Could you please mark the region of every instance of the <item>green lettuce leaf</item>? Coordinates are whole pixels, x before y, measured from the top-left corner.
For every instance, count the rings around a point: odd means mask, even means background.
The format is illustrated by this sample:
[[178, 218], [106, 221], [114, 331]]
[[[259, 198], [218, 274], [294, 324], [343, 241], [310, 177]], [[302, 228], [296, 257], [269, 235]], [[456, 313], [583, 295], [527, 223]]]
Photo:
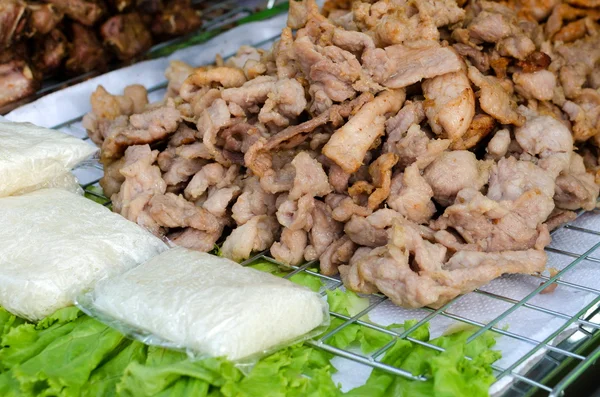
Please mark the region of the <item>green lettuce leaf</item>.
[[54, 341], [60, 340], [71, 332], [75, 328], [76, 324], [72, 323], [60, 324], [44, 330], [37, 330], [35, 325], [27, 323], [11, 329], [2, 339], [2, 347], [0, 350], [0, 369], [10, 369], [32, 358], [39, 354]]
[[[71, 307], [59, 310], [52, 315], [42, 320], [36, 325], [24, 321], [20, 319], [9, 319], [3, 323], [5, 332], [2, 337], [0, 353], [0, 370], [13, 368], [15, 365], [20, 364], [42, 352], [49, 344], [63, 336], [69, 334], [75, 327], [73, 320], [77, 319], [82, 313], [76, 308]], [[6, 318], [5, 312], [0, 312], [2, 318]]]
[[327, 290], [327, 297], [330, 310], [333, 312], [352, 317], [358, 314], [364, 310], [369, 306], [369, 299], [358, 296], [357, 294], [348, 290], [336, 289], [334, 290]]
[[258, 261], [248, 265], [248, 267], [261, 271], [265, 272], [281, 277], [287, 273], [282, 271], [280, 267], [272, 262], [266, 261], [262, 260], [264, 261]]
[[120, 396], [151, 396], [163, 392], [174, 384], [189, 377], [196, 379], [211, 385], [220, 386], [224, 384], [226, 379], [233, 379], [237, 382], [242, 376], [232, 363], [222, 359], [216, 359], [210, 358], [197, 361], [190, 360], [185, 353], [151, 346], [148, 350], [148, 356], [145, 363], [131, 362], [125, 369], [122, 379], [117, 386], [117, 391]]
[[[323, 283], [319, 277], [304, 272], [300, 272], [291, 276], [289, 280], [297, 284], [302, 285], [316, 292], [320, 291], [323, 285]], [[289, 274], [291, 270], [286, 271], [275, 264], [263, 260], [249, 265], [249, 267], [272, 274], [279, 277], [283, 277]]]
[[95, 202], [103, 205], [109, 202], [110, 201], [104, 194], [103, 189], [99, 186], [93, 185], [85, 187], [84, 196], [89, 199]]
[[98, 367], [100, 363], [114, 351], [124, 339], [123, 335], [118, 332], [87, 316], [82, 316], [69, 323], [63, 324], [55, 324], [40, 332], [63, 328], [70, 325], [73, 327], [69, 334], [55, 339], [36, 355], [17, 365], [12, 370], [16, 379], [21, 383], [23, 390], [34, 391], [35, 387], [41, 382], [47, 383], [51, 392], [56, 393], [66, 388], [75, 390], [71, 395], [79, 395], [79, 388], [84, 386], [89, 379], [91, 372]]
[[117, 396], [116, 386], [123, 376], [123, 374], [128, 365], [133, 362], [141, 363], [146, 361], [147, 351], [147, 346], [140, 342], [136, 341], [124, 341], [122, 350], [118, 351], [114, 356], [93, 371], [85, 387], [82, 391], [81, 397], [110, 397]]
[[[351, 324], [338, 331], [332, 336], [326, 340], [326, 343], [335, 347], [342, 349], [346, 349], [353, 346], [359, 347], [363, 353], [370, 353], [383, 347], [394, 338], [390, 335], [378, 330], [375, 330], [366, 326], [357, 324]], [[332, 318], [328, 331], [335, 329], [345, 322], [338, 318]]]
[[210, 385], [206, 382], [202, 380], [189, 377], [183, 377], [166, 389], [153, 395], [153, 397], [187, 397], [191, 396], [198, 397], [204, 397], [209, 395]]
[[310, 289], [315, 292], [319, 292], [323, 286], [323, 282], [317, 277], [306, 273], [300, 272], [302, 273], [297, 273], [291, 276], [289, 280], [297, 284], [302, 285]]
[[65, 307], [67, 308], [60, 309], [53, 314], [39, 321], [36, 325], [36, 329], [41, 330], [46, 329], [55, 324], [65, 324], [71, 322], [75, 320], [84, 314], [76, 307]]
[[239, 381], [229, 381], [220, 389], [225, 397], [260, 397], [264, 396], [281, 397], [300, 397], [307, 396], [320, 397], [338, 396], [342, 393], [330, 377], [334, 370], [329, 361], [332, 356], [323, 351], [302, 345], [295, 345], [282, 350], [259, 361], [248, 375]]
[[221, 257], [223, 257], [223, 254], [220, 246], [216, 244], [214, 244], [214, 248], [209, 253], [216, 256]]
[[[380, 396], [423, 397], [488, 396], [489, 388], [495, 379], [490, 364], [497, 360], [500, 356], [499, 352], [495, 352], [489, 349], [496, 343], [492, 333], [486, 333], [469, 344], [465, 343], [474, 330], [463, 330], [428, 341], [433, 345], [447, 349], [443, 352], [405, 340], [397, 340], [384, 356], [382, 362], [405, 370], [413, 374], [426, 376], [430, 380], [424, 381], [413, 380], [400, 376], [396, 376], [380, 370], [374, 370], [365, 385], [352, 390], [346, 395], [353, 397], [376, 397]], [[429, 336], [428, 327], [425, 325], [412, 332], [410, 337], [427, 342]], [[412, 321], [404, 324], [406, 331], [416, 323]], [[474, 359], [468, 360], [465, 355]]]
[[20, 384], [14, 377], [12, 371], [7, 371], [0, 374], [0, 396], [7, 397], [11, 397], [26, 396], [26, 394], [22, 393], [20, 389]]
[[13, 328], [14, 328], [24, 323], [26, 321], [8, 312], [4, 308], [0, 307], [0, 340], [5, 335]]

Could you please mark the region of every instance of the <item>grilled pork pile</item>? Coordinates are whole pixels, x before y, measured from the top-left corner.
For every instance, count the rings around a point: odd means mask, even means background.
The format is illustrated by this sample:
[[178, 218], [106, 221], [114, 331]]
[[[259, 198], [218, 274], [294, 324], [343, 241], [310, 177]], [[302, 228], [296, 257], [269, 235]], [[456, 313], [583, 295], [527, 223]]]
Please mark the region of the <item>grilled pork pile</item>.
[[59, 75], [73, 76], [97, 70], [102, 71], [113, 58], [123, 61], [130, 60], [144, 53], [156, 41], [190, 32], [198, 28], [201, 22], [199, 14], [191, 5], [191, 0], [47, 0], [43, 2], [20, 0], [1, 0], [0, 5], [0, 107], [9, 103], [33, 94], [39, 87], [43, 79]]
[[99, 86], [91, 98], [93, 111], [83, 120], [91, 138], [101, 147], [105, 174], [100, 184], [112, 199], [115, 211], [178, 245], [207, 252], [218, 242], [224, 255], [239, 262], [255, 252], [268, 249], [276, 260], [292, 265], [318, 259], [322, 274], [333, 275], [339, 272], [347, 288], [363, 293], [383, 292], [399, 305], [411, 307], [438, 306], [505, 273], [534, 273], [544, 271], [550, 230], [573, 218], [577, 209], [594, 210], [599, 193], [600, 97], [600, 39], [595, 2], [515, 1], [507, 4], [477, 0], [462, 5], [450, 0], [422, 1], [328, 2], [322, 14], [312, 0], [290, 2], [288, 26], [269, 52], [243, 46], [235, 57], [200, 69], [175, 61], [166, 72], [169, 82], [167, 97], [160, 103], [148, 104], [144, 87], [131, 86], [121, 95], [112, 95]]

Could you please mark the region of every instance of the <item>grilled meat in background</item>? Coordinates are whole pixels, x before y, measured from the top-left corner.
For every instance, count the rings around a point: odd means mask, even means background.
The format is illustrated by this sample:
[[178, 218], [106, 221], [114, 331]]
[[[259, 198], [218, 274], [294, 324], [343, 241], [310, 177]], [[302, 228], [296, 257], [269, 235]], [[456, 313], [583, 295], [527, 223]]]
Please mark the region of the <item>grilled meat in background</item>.
[[137, 13], [132, 13], [115, 15], [102, 24], [101, 30], [101, 34], [104, 44], [116, 55], [118, 59], [125, 61], [133, 58], [149, 49], [152, 44], [152, 37], [149, 29], [145, 26], [141, 16]]
[[73, 22], [70, 29], [72, 39], [69, 49], [69, 56], [65, 63], [65, 73], [68, 75], [76, 75], [90, 72], [94, 70], [104, 70], [107, 66], [107, 59], [106, 50], [102, 44], [98, 35], [93, 31], [78, 23]]
[[162, 1], [158, 0], [49, 0], [44, 1], [2, 0], [0, 4], [0, 109], [12, 103], [35, 93], [44, 79], [76, 76], [94, 71], [104, 72], [111, 62], [129, 62], [139, 58], [155, 43], [192, 32], [201, 26], [200, 12], [192, 7], [191, 0]]
[[27, 35], [30, 37], [36, 35], [45, 35], [51, 32], [62, 20], [65, 14], [53, 4], [47, 3], [41, 3], [37, 4], [31, 3], [27, 7], [30, 12], [27, 27]]
[[36, 37], [33, 42], [34, 46], [33, 57], [32, 55], [34, 69], [42, 76], [51, 76], [57, 72], [61, 66], [68, 53], [67, 44], [67, 39], [63, 33], [58, 29], [54, 29], [47, 35]]
[[0, 3], [0, 47], [3, 49], [10, 46], [13, 42], [19, 40], [25, 28], [27, 17], [27, 6], [21, 1], [12, 1], [10, 0]]
[[87, 26], [93, 26], [101, 20], [106, 13], [106, 5], [104, 1], [88, 0], [47, 0], [61, 10], [70, 18]]
[[12, 48], [0, 50], [0, 105], [9, 103], [33, 94], [40, 87], [40, 81], [34, 77], [31, 65], [29, 61], [26, 47], [20, 43]]
[[[152, 34], [156, 37], [169, 37], [181, 35], [194, 30], [201, 24], [200, 15], [190, 6], [188, 0], [171, 0], [160, 12], [156, 13], [152, 21], [151, 28]], [[145, 0], [144, 3], [156, 3], [156, 1], [151, 1]]]

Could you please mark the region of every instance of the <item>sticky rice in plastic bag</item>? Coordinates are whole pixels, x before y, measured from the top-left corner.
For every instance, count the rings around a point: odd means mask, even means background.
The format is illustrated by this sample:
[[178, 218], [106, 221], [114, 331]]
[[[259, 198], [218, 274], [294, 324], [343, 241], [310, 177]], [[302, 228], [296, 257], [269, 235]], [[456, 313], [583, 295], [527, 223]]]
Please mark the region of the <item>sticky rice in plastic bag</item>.
[[[79, 139], [63, 133], [45, 128], [39, 127], [29, 123], [16, 123], [0, 120], [0, 197], [24, 193], [46, 187], [63, 187], [71, 169], [94, 154], [99, 149]], [[66, 185], [70, 188], [74, 184], [70, 183]]]
[[77, 304], [85, 311], [117, 329], [146, 343], [168, 347], [186, 349], [197, 356], [225, 356], [232, 361], [262, 355], [277, 348], [308, 338], [310, 332], [327, 324], [329, 319], [327, 304], [319, 294], [289, 281], [258, 270], [244, 267], [228, 259], [179, 247], [174, 248], [123, 274], [97, 282], [94, 290], [78, 298]]
[[76, 194], [60, 189], [43, 189], [25, 195], [0, 198], [0, 306], [17, 315], [30, 320], [38, 320], [61, 308], [72, 304], [76, 296], [93, 285], [98, 279], [123, 272], [168, 249], [164, 242], [136, 224], [112, 212], [103, 206]]

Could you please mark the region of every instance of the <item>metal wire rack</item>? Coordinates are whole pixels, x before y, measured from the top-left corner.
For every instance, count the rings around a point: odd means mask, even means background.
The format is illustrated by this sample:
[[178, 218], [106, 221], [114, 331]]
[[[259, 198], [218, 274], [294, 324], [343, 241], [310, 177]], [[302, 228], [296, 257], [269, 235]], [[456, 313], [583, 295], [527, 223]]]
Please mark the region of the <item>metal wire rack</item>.
[[[554, 232], [554, 237], [561, 233], [575, 233], [579, 239], [592, 238], [592, 243], [587, 246], [584, 252], [559, 248], [547, 248], [548, 255], [568, 260], [562, 269], [553, 275], [516, 276], [530, 279], [531, 290], [524, 296], [516, 298], [507, 292], [493, 292], [483, 288], [466, 295], [480, 295], [506, 304], [505, 309], [489, 321], [484, 323], [469, 315], [459, 314], [451, 310], [460, 297], [437, 309], [425, 308], [419, 310], [417, 323], [401, 333], [365, 318], [383, 306], [392, 305], [388, 298], [379, 294], [371, 295], [369, 307], [352, 317], [332, 311], [330, 316], [343, 320], [340, 325], [326, 334], [308, 343], [342, 358], [348, 359], [370, 367], [418, 381], [427, 379], [422, 375], [411, 373], [403, 369], [382, 362], [382, 358], [398, 339], [404, 339], [427, 348], [442, 351], [439, 347], [412, 337], [413, 332], [425, 323], [443, 319], [477, 328], [469, 342], [485, 332], [493, 332], [514, 343], [529, 345], [530, 350], [506, 366], [494, 365], [493, 369], [497, 378], [497, 383], [505, 379], [511, 379], [507, 387], [498, 392], [504, 396], [527, 396], [537, 394], [558, 396], [600, 357], [600, 284], [570, 281], [569, 275], [580, 266], [600, 266], [600, 256], [594, 256], [600, 247], [600, 230], [582, 226], [578, 220], [589, 215], [581, 213], [579, 219]], [[352, 349], [341, 349], [329, 343], [334, 335], [352, 324], [356, 324], [393, 337], [392, 341], [371, 354], [364, 354]], [[506, 329], [501, 324], [515, 312], [523, 308], [547, 315], [561, 324], [551, 333], [540, 340]], [[564, 290], [588, 294], [593, 298], [574, 313], [564, 313], [560, 307], [546, 307], [535, 302], [537, 297], [548, 287], [554, 283]], [[98, 182], [102, 175], [102, 166], [94, 160], [75, 170], [87, 195], [110, 207], [110, 200], [99, 193]], [[312, 261], [299, 266], [288, 267], [287, 279], [300, 272], [321, 279], [323, 286], [321, 293], [343, 287], [339, 278], [326, 276], [313, 269], [319, 265]], [[53, 128], [88, 140], [79, 117], [56, 126]], [[148, 88], [150, 100], [159, 100], [164, 95], [166, 82]], [[268, 252], [263, 252], [244, 262], [247, 265], [259, 260], [265, 260], [283, 267], [287, 267], [271, 257]], [[268, 46], [278, 37], [273, 37], [257, 46]]]

